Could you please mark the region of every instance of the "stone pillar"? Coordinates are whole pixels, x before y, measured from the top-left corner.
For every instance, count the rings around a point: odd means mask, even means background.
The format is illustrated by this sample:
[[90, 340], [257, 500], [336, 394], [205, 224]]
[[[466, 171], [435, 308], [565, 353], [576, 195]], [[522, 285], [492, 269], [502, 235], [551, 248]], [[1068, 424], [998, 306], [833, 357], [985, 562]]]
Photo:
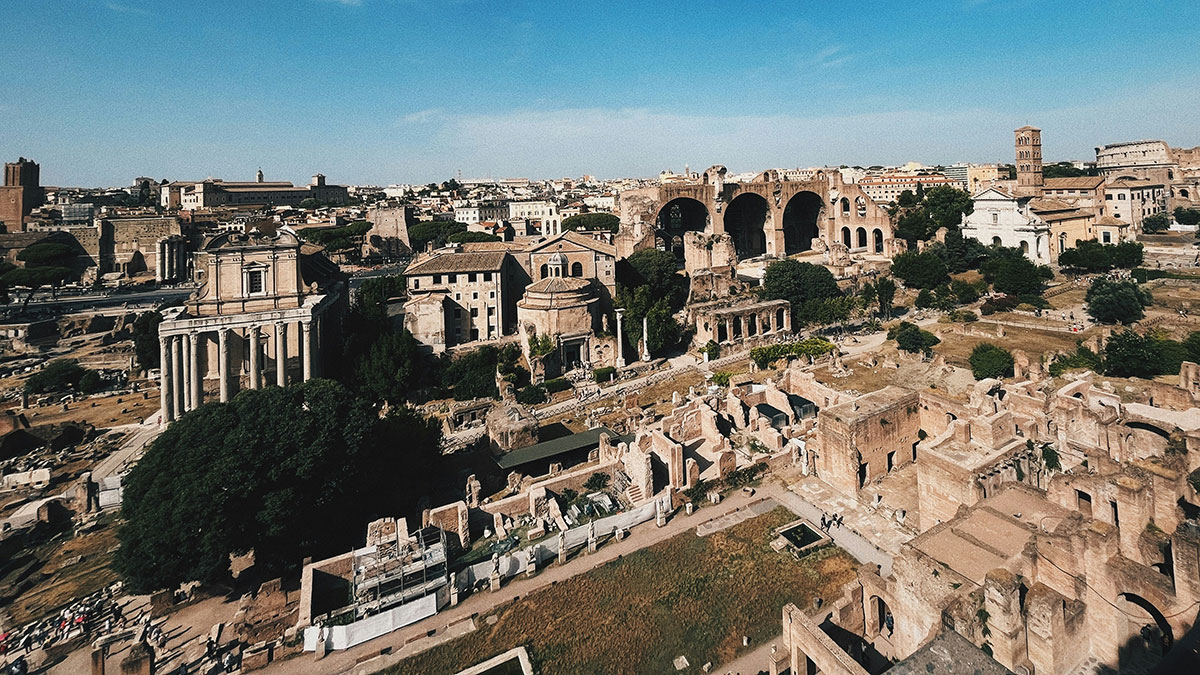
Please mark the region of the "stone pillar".
[[312, 378], [313, 364], [313, 346], [311, 322], [301, 322], [302, 334], [301, 345], [303, 369], [302, 380], [306, 382]]
[[256, 390], [261, 387], [261, 360], [260, 331], [258, 326], [254, 326], [249, 329], [248, 339], [250, 352], [249, 369], [249, 387]]
[[163, 426], [175, 419], [175, 411], [172, 393], [174, 386], [172, 374], [172, 361], [169, 337], [160, 337], [160, 399], [161, 421]]
[[160, 283], [164, 281], [164, 267], [165, 259], [164, 244], [163, 240], [159, 240], [156, 244], [155, 272], [156, 282]]
[[219, 400], [226, 403], [230, 397], [229, 344], [229, 328], [223, 328], [218, 331], [218, 356], [219, 378]]
[[199, 333], [192, 333], [188, 335], [189, 343], [189, 369], [191, 373], [191, 392], [189, 398], [190, 403], [189, 410], [193, 410], [200, 406], [202, 402], [202, 389], [203, 375], [200, 370], [199, 365]]
[[648, 348], [648, 341], [647, 337], [648, 331], [648, 321], [646, 315], [643, 318], [643, 325], [641, 345], [641, 361], [650, 361], [650, 354]]
[[180, 409], [184, 411], [188, 411], [192, 410], [192, 399], [191, 401], [193, 371], [191, 367], [191, 357], [190, 352], [191, 342], [187, 335], [179, 335], [181, 355], [180, 368], [182, 374], [181, 378], [183, 385], [180, 405]]
[[183, 373], [183, 339], [181, 335], [170, 336], [171, 346], [171, 363], [172, 377], [174, 385], [172, 395], [174, 402], [173, 407], [175, 418], [180, 418], [185, 410], [184, 404], [185, 392]]
[[617, 338], [616, 343], [616, 360], [615, 367], [622, 368], [626, 366], [623, 350], [623, 319], [624, 309], [615, 309], [616, 321], [616, 334]]
[[286, 386], [287, 338], [287, 323], [275, 323], [276, 359], [276, 384], [281, 387]]
[[164, 245], [167, 263], [166, 273], [169, 280], [173, 280], [177, 275], [177, 259], [173, 240], [167, 239]]

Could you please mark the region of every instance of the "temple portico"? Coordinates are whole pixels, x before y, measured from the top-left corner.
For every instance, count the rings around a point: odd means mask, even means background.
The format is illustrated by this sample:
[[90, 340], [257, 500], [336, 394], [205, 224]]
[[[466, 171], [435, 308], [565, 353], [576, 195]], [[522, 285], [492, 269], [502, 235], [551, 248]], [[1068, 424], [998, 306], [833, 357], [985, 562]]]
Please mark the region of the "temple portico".
[[165, 425], [205, 402], [205, 381], [215, 381], [215, 401], [228, 402], [241, 388], [258, 389], [273, 381], [279, 387], [321, 376], [322, 353], [327, 344], [337, 345], [346, 300], [343, 279], [336, 267], [321, 255], [321, 248], [300, 244], [293, 233], [285, 229], [277, 231], [265, 227], [241, 233], [219, 235], [206, 244], [196, 265], [201, 288], [184, 306], [166, 309], [159, 330], [161, 368], [160, 372], [162, 420]]

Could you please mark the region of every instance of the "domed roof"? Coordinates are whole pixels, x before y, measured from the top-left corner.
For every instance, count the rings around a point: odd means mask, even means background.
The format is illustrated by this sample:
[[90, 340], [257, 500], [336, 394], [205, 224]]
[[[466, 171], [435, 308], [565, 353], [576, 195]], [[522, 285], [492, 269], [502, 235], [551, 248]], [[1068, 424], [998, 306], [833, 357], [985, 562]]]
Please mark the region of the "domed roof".
[[526, 287], [526, 293], [538, 293], [549, 294], [571, 292], [577, 292], [588, 288], [590, 284], [587, 280], [576, 277], [548, 277], [532, 284]]
[[548, 265], [555, 266], [562, 266], [567, 264], [567, 260], [565, 256], [560, 252], [556, 252], [552, 254], [548, 261]]

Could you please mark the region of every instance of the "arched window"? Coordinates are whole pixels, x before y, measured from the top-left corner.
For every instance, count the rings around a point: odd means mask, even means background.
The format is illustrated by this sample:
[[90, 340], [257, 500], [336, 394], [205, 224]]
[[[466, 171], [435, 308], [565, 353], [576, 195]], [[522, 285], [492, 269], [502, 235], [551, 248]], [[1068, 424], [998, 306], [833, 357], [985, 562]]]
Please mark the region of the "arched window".
[[583, 265], [579, 262], [574, 262], [571, 266], [571, 270], [570, 275], [573, 277], [583, 277]]
[[540, 279], [546, 279], [549, 275], [549, 269], [547, 264], [542, 264], [540, 267]]
[[858, 217], [865, 217], [867, 214], [867, 208], [866, 201], [860, 196], [855, 199], [856, 209]]
[[843, 197], [840, 201], [842, 215], [848, 216], [851, 212], [849, 199]]
[[842, 243], [848, 248], [852, 247], [851, 232], [849, 227], [843, 227], [841, 231], [842, 239]]

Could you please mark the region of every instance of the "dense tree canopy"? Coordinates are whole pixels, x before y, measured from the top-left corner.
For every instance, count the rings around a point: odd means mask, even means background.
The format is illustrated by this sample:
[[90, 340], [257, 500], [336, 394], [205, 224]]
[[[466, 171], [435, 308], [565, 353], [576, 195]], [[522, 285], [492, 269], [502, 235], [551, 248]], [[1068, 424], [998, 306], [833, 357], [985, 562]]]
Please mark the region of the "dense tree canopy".
[[619, 228], [619, 217], [609, 213], [587, 213], [567, 217], [562, 222], [563, 231], [571, 230], [602, 231], [617, 232]]
[[911, 250], [900, 253], [892, 259], [892, 274], [903, 281], [907, 287], [922, 289], [932, 289], [949, 281], [949, 275], [941, 256], [932, 251], [919, 252]]
[[1107, 324], [1120, 323], [1130, 323], [1140, 320], [1144, 315], [1144, 307], [1149, 305], [1152, 300], [1150, 293], [1140, 288], [1135, 281], [1110, 281], [1104, 278], [1097, 278], [1087, 290], [1085, 298], [1089, 315], [1098, 322]]
[[1017, 248], [1009, 248], [993, 246], [989, 257], [981, 264], [980, 268], [985, 278], [997, 292], [1020, 296], [1039, 296], [1045, 281], [1053, 277], [1053, 272], [1045, 266], [1037, 266], [1031, 261]]
[[672, 314], [683, 305], [687, 296], [687, 279], [676, 272], [676, 262], [673, 254], [655, 249], [642, 249], [617, 265], [618, 292], [616, 305], [624, 309], [623, 331], [630, 344], [636, 346], [642, 338], [642, 318], [647, 318], [647, 348], [651, 354], [657, 355], [677, 345], [684, 331]]
[[791, 304], [791, 310], [795, 327], [822, 321], [826, 314], [823, 308], [829, 305], [823, 301], [833, 298], [839, 298], [842, 294], [831, 272], [825, 267], [788, 259], [772, 262], [766, 269], [762, 285], [764, 298], [773, 300], [778, 299], [788, 300]]
[[971, 213], [973, 209], [973, 203], [969, 193], [947, 185], [938, 186], [925, 191], [922, 186], [915, 195], [906, 191], [902, 193], [893, 212], [896, 220], [896, 237], [907, 240], [909, 245], [915, 247], [916, 242], [931, 239], [939, 228], [957, 229], [961, 223], [963, 215]]
[[1012, 355], [1009, 351], [991, 343], [984, 342], [976, 345], [972, 350], [969, 360], [973, 375], [978, 380], [993, 378], [1011, 377], [1014, 372], [1014, 360]]
[[162, 315], [156, 311], [139, 313], [133, 324], [133, 338], [136, 357], [139, 365], [144, 371], [159, 367], [160, 363], [160, 346], [158, 332], [159, 325], [162, 321]]
[[1178, 371], [1179, 366], [1172, 349], [1164, 349], [1171, 341], [1155, 335], [1141, 335], [1129, 329], [1112, 334], [1106, 342], [1104, 349], [1104, 368], [1107, 375], [1118, 377], [1140, 377], [1149, 378]]
[[484, 232], [465, 231], [451, 234], [447, 237], [447, 243], [484, 242], [497, 242], [503, 240], [498, 236]]
[[1064, 267], [1086, 272], [1099, 272], [1109, 270], [1115, 267], [1129, 269], [1139, 266], [1143, 261], [1143, 246], [1139, 243], [1128, 241], [1112, 245], [1101, 244], [1095, 240], [1079, 241], [1076, 246], [1062, 252], [1059, 257], [1059, 264]]
[[932, 347], [940, 343], [940, 339], [930, 332], [922, 330], [918, 325], [905, 321], [889, 329], [887, 338], [896, 341], [899, 349], [912, 353], [927, 353], [931, 351]]
[[1177, 206], [1173, 212], [1174, 218], [1179, 224], [1191, 226], [1200, 224], [1200, 209]]
[[299, 236], [304, 240], [323, 246], [329, 251], [335, 253], [342, 253], [361, 250], [365, 235], [373, 227], [370, 222], [362, 220], [344, 226], [325, 228], [306, 228], [299, 231]]
[[76, 359], [65, 358], [51, 361], [43, 368], [29, 377], [24, 386], [25, 391], [32, 394], [45, 393], [65, 393], [74, 392], [88, 394], [99, 390], [102, 383], [97, 373], [80, 365]]
[[1142, 226], [1143, 231], [1147, 233], [1155, 233], [1168, 230], [1171, 224], [1169, 216], [1165, 213], [1157, 213], [1143, 219]]
[[427, 221], [418, 223], [408, 228], [408, 232], [411, 248], [415, 251], [424, 251], [431, 242], [435, 248], [444, 246], [448, 241], [450, 236], [459, 233], [467, 232], [467, 226], [462, 223], [451, 221]]
[[306, 555], [323, 556], [359, 544], [365, 524], [376, 517], [409, 513], [434, 471], [440, 434], [437, 426], [400, 407], [384, 419], [334, 381], [318, 379], [284, 388], [274, 387], [242, 391], [228, 403], [209, 402], [168, 426], [126, 478], [122, 507], [124, 519], [115, 565], [136, 593], [172, 587], [189, 580], [220, 581], [228, 578], [229, 556], [254, 551], [256, 563], [270, 573], [298, 565]]

